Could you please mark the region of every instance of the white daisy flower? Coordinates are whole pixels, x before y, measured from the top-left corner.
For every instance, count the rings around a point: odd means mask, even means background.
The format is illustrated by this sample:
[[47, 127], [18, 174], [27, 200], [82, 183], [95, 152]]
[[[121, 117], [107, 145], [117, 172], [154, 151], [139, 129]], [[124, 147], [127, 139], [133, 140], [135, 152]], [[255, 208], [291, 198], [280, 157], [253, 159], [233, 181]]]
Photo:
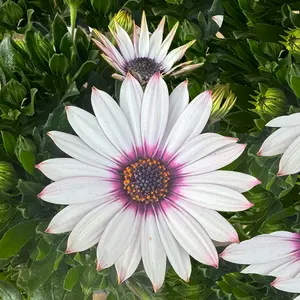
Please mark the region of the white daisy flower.
[[278, 231], [270, 234], [263, 234], [242, 242], [238, 244], [236, 243], [230, 245], [219, 255], [225, 260], [234, 263], [251, 265], [241, 271], [241, 273], [248, 274], [256, 274], [279, 277], [270, 284], [280, 290], [296, 293], [300, 291], [300, 234], [283, 231]]
[[300, 172], [300, 151], [299, 153], [300, 145], [300, 113], [296, 113], [286, 116], [281, 116], [274, 119], [267, 123], [266, 126], [271, 127], [281, 127], [273, 133], [265, 140], [257, 154], [257, 155], [262, 156], [272, 156], [276, 155], [283, 154], [280, 160], [279, 167], [278, 176], [282, 176], [286, 175], [293, 174]]
[[145, 13], [143, 12], [141, 25], [141, 29], [134, 25], [133, 42], [126, 31], [115, 21], [116, 32], [110, 28], [112, 34], [118, 45], [118, 50], [109, 40], [109, 39], [98, 31], [94, 31], [99, 40], [94, 40], [95, 44], [105, 53], [101, 55], [119, 74], [113, 74], [114, 79], [124, 80], [125, 76], [129, 72], [144, 85], [157, 71], [164, 75], [170, 75], [177, 76], [197, 68], [203, 63], [193, 64], [191, 60], [180, 64], [173, 67], [173, 65], [183, 57], [186, 51], [196, 40], [190, 42], [173, 50], [168, 53], [170, 47], [179, 23], [177, 22], [163, 41], [163, 35], [165, 20], [164, 16], [156, 30], [150, 35], [147, 24]]
[[79, 108], [72, 106], [67, 107], [67, 117], [72, 127], [78, 136], [52, 130], [49, 135], [60, 149], [72, 158], [57, 158], [44, 161], [36, 167], [53, 181], [39, 194], [40, 198], [50, 203], [68, 205], [53, 218], [46, 232], [59, 233], [71, 231], [67, 246], [67, 253], [83, 251], [98, 243], [97, 251], [98, 269], [106, 268], [115, 264], [120, 283], [131, 276], [142, 259], [145, 270], [156, 292], [164, 282], [167, 258], [179, 276], [187, 281], [191, 272], [190, 256], [202, 263], [218, 268], [218, 256], [213, 241], [225, 243], [238, 241], [238, 236], [232, 225], [215, 210], [232, 212], [245, 210], [253, 205], [241, 194], [259, 183], [254, 177], [238, 172], [217, 170], [234, 161], [243, 152], [245, 145], [237, 143], [237, 139], [213, 133], [201, 133], [209, 118], [212, 106], [211, 92], [207, 91], [196, 97], [190, 104], [186, 81], [177, 86], [170, 96], [166, 84], [158, 72], [151, 78], [144, 91], [138, 81], [129, 72], [121, 87], [120, 98], [120, 106], [106, 93], [94, 88], [92, 94], [92, 104], [95, 116]]

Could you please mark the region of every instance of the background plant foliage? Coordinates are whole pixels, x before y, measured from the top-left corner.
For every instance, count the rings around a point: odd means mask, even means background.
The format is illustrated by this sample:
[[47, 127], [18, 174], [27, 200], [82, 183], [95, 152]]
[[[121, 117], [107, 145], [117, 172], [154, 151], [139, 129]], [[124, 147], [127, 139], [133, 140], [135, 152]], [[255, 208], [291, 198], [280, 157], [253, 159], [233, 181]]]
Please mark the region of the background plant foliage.
[[[182, 282], [169, 267], [164, 286], [159, 293], [153, 295], [150, 283], [141, 267], [130, 280], [119, 286], [116, 282], [116, 275], [113, 268], [97, 272], [95, 262], [95, 248], [77, 254], [65, 255], [66, 235], [51, 235], [44, 232], [50, 220], [61, 207], [40, 201], [36, 196], [49, 181], [33, 167], [44, 159], [63, 155], [53, 144], [46, 134], [49, 130], [71, 131], [66, 119], [64, 105], [71, 103], [90, 111], [90, 93], [93, 85], [108, 92], [118, 98], [119, 84], [109, 77], [114, 71], [99, 57], [99, 52], [91, 41], [88, 26], [105, 31], [113, 15], [123, 7], [130, 9], [138, 25], [142, 10], [146, 11], [151, 30], [155, 28], [162, 16], [166, 14], [168, 29], [178, 20], [180, 24], [173, 47], [193, 39], [198, 40], [187, 53], [188, 59], [203, 62], [203, 66], [188, 76], [191, 98], [217, 82], [228, 84], [237, 97], [236, 105], [225, 118], [211, 126], [210, 130], [237, 137], [250, 145], [244, 155], [227, 168], [253, 174], [262, 181], [262, 185], [255, 188], [246, 195], [256, 206], [245, 212], [224, 214], [236, 228], [242, 240], [259, 234], [280, 230], [300, 232], [300, 188], [298, 175], [276, 178], [278, 159], [257, 157], [256, 153], [263, 140], [272, 130], [263, 128], [266, 122], [277, 115], [299, 111], [300, 83], [300, 28], [299, 1], [265, 0], [130, 0], [126, 1], [112, 0], [82, 0], [79, 8], [77, 18], [77, 29], [73, 40], [67, 27], [71, 23], [68, 5], [63, 0], [0, 0], [0, 126], [1, 133], [0, 168], [0, 298], [4, 300], [32, 299], [63, 300], [91, 299], [92, 291], [105, 290], [109, 294], [108, 299], [231, 299], [256, 300], [279, 299], [293, 299], [293, 295], [281, 292], [270, 287], [271, 278], [255, 275], [251, 276], [239, 274], [240, 267], [221, 261], [219, 270], [193, 262], [193, 272], [189, 283]], [[210, 17], [224, 13], [225, 19], [221, 31], [226, 39], [218, 39], [214, 36], [219, 29]], [[172, 78], [168, 86], [175, 86], [180, 80]]]

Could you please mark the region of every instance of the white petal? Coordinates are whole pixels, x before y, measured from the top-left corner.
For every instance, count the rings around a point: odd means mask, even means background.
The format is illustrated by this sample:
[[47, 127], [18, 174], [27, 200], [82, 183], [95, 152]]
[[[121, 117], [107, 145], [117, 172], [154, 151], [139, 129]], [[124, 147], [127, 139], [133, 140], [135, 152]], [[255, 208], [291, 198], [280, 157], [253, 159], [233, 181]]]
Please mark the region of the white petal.
[[68, 239], [67, 248], [68, 253], [83, 251], [90, 248], [98, 242], [101, 236], [107, 225], [114, 216], [121, 210], [123, 205], [120, 200], [110, 202], [106, 203], [94, 209], [83, 217], [80, 221], [75, 227], [70, 234]]
[[139, 52], [139, 40], [140, 28], [134, 24], [133, 29], [133, 42], [135, 54], [136, 57], [140, 57]]
[[46, 230], [46, 232], [56, 234], [67, 232], [73, 230], [73, 229], [82, 218], [88, 213], [95, 208], [101, 205], [102, 204], [97, 201], [92, 201], [94, 202], [90, 202], [82, 204], [73, 205], [69, 205], [57, 213], [52, 219]]
[[149, 49], [149, 53], [148, 57], [152, 59], [154, 59], [158, 54], [159, 53], [163, 37], [164, 26], [165, 22], [165, 17], [163, 17], [157, 28], [153, 33], [151, 36], [150, 41]]
[[243, 195], [236, 191], [225, 187], [212, 184], [198, 184], [200, 185], [190, 187], [188, 186], [176, 186], [174, 194], [187, 201], [206, 208], [215, 210], [220, 211], [225, 211], [229, 212], [242, 211], [247, 209], [252, 206], [253, 206]]
[[155, 59], [157, 62], [158, 63], [162, 62], [162, 61], [166, 56], [167, 54], [174, 37], [178, 27], [179, 23], [178, 21], [173, 27], [165, 39], [162, 43], [160, 49], [160, 50], [156, 56]]
[[184, 55], [187, 49], [193, 45], [195, 41], [196, 40], [193, 40], [188, 43], [177, 48], [171, 51], [164, 59], [161, 63], [164, 72], [168, 72], [171, 69], [175, 62], [179, 61]]
[[273, 133], [265, 140], [260, 149], [258, 152], [258, 155], [263, 156], [271, 156], [281, 154], [291, 145], [296, 138], [300, 136], [300, 126], [293, 126], [291, 127], [284, 127], [277, 130]]
[[168, 117], [169, 103], [169, 97], [168, 90], [167, 86], [165, 82], [161, 77], [159, 73], [152, 76], [147, 85], [145, 90], [144, 95], [142, 106], [141, 119], [141, 129], [142, 133], [143, 145], [147, 151], [150, 156], [152, 153], [156, 152], [158, 146], [163, 136], [166, 126]]
[[114, 264], [119, 257], [124, 254], [125, 251], [129, 245], [134, 236], [135, 235], [139, 235], [140, 229], [141, 218], [139, 213], [134, 206], [127, 206], [114, 217], [109, 223], [103, 233], [100, 239], [97, 249], [97, 261], [98, 259], [97, 270], [107, 268]]
[[126, 61], [129, 61], [134, 59], [135, 57], [135, 53], [132, 42], [129, 36], [125, 30], [115, 21], [116, 34], [112, 29], [111, 32], [117, 43], [120, 50]]
[[295, 257], [291, 256], [287, 256], [277, 260], [265, 263], [255, 264], [253, 264], [247, 267], [243, 270], [242, 269], [241, 273], [248, 274], [256, 274], [267, 275], [276, 277], [280, 275], [285, 268], [295, 261]]
[[115, 263], [116, 271], [117, 269], [118, 278], [118, 282], [119, 284], [123, 282], [131, 276], [135, 271], [138, 266], [141, 259], [141, 248], [140, 241], [141, 235], [140, 237], [140, 232], [136, 231], [136, 233], [132, 239], [128, 247], [125, 251]]
[[216, 15], [212, 17], [212, 21], [213, 19], [219, 27], [221, 27], [224, 19], [224, 15]]
[[164, 281], [166, 269], [166, 254], [158, 232], [156, 221], [153, 212], [146, 212], [143, 218], [142, 230], [141, 235], [141, 245], [142, 259], [145, 271], [147, 275], [150, 279], [152, 283], [154, 291], [157, 292], [162, 285]]
[[255, 237], [249, 240], [244, 241], [239, 244], [232, 244], [227, 247], [220, 256], [224, 259], [231, 262], [243, 264], [254, 264], [265, 263], [277, 260], [287, 256], [292, 255], [293, 252], [298, 249], [299, 245], [288, 237], [276, 236], [272, 235], [264, 234]]
[[79, 137], [89, 146], [100, 154], [112, 160], [115, 159], [121, 158], [121, 153], [113, 145], [108, 139], [101, 128], [95, 116], [84, 110], [74, 106], [67, 106], [66, 109], [67, 113], [67, 117], [70, 124]]
[[185, 201], [179, 201], [178, 204], [181, 207], [194, 217], [200, 224], [207, 233], [212, 240], [220, 242], [238, 242], [239, 240], [236, 230], [234, 228], [227, 220], [214, 210], [206, 209], [204, 207]]
[[142, 57], [148, 57], [149, 51], [149, 35], [147, 23], [145, 12], [143, 12], [142, 15], [141, 28], [139, 42], [139, 56]]
[[278, 277], [280, 278], [276, 278], [275, 281], [272, 282], [271, 285], [276, 288], [283, 291], [293, 293], [299, 293], [300, 291], [300, 278], [291, 278], [293, 279], [282, 278]]
[[212, 101], [211, 92], [204, 92], [195, 98], [186, 108], [179, 117], [177, 121], [173, 127], [167, 139], [165, 147], [168, 153], [175, 153], [183, 144], [196, 136], [201, 133], [207, 122], [210, 115], [211, 110], [212, 106]]
[[101, 39], [102, 44], [98, 41], [97, 40], [93, 40], [100, 49], [109, 57], [116, 63], [122, 67], [126, 66], [125, 65], [125, 61], [123, 57], [120, 53], [109, 40], [106, 36], [100, 33], [96, 35]]
[[141, 108], [142, 104], [143, 92], [142, 88], [139, 82], [129, 73], [128, 73], [126, 78], [123, 83], [121, 87], [120, 94], [120, 106], [124, 113], [127, 119], [132, 131], [134, 136], [135, 144], [138, 148], [142, 146], [141, 131]]
[[213, 154], [227, 146], [232, 144], [236, 144], [237, 140], [236, 138], [226, 137], [218, 134], [212, 133], [205, 133], [195, 137], [187, 142], [181, 147], [180, 147], [178, 152], [175, 157], [175, 164], [185, 165], [193, 163], [209, 155]]
[[186, 165], [179, 171], [183, 174], [188, 174], [192, 175], [201, 174], [209, 172], [214, 171], [227, 165], [231, 163], [241, 155], [244, 150], [246, 146], [245, 144], [231, 144], [216, 151], [197, 161], [189, 165]]
[[[173, 68], [170, 70], [165, 74], [163, 75], [168, 75], [172, 76], [176, 78], [192, 71], [202, 66], [203, 66], [204, 63], [192, 64], [191, 65], [192, 61], [190, 61], [188, 62], [190, 63], [185, 65], [184, 63], [177, 65]], [[176, 69], [180, 68], [179, 69], [179, 70]]]
[[56, 204], [68, 205], [69, 204], [79, 204], [101, 199], [104, 197], [114, 197], [113, 192], [116, 190], [115, 183], [110, 181], [109, 178], [105, 179], [100, 177], [74, 177], [72, 178], [68, 178], [57, 181], [50, 184], [43, 189], [38, 196], [45, 201]]
[[57, 181], [63, 179], [74, 177], [87, 176], [93, 176], [105, 178], [110, 178], [113, 174], [109, 171], [103, 168], [95, 167], [81, 162], [75, 159], [69, 158], [56, 158], [52, 159], [49, 159], [42, 162], [35, 167], [40, 170], [43, 174], [53, 181]]
[[296, 113], [286, 116], [281, 116], [274, 119], [267, 123], [266, 126], [271, 127], [283, 127], [296, 126], [300, 126], [300, 113]]
[[64, 152], [74, 158], [85, 163], [95, 166], [102, 167], [114, 167], [115, 163], [100, 155], [95, 151], [86, 145], [79, 137], [69, 134], [62, 132], [56, 131], [52, 131], [47, 133], [51, 139], [52, 139], [59, 149], [60, 149]]
[[113, 68], [117, 71], [118, 71], [122, 74], [124, 74], [125, 73], [124, 68], [119, 66], [118, 63], [114, 62], [111, 58], [104, 54], [101, 54], [102, 58]]
[[284, 153], [280, 160], [279, 167], [278, 176], [282, 176], [286, 175], [293, 174], [300, 172], [300, 155], [299, 151], [300, 147], [300, 135], [287, 149]]
[[189, 214], [179, 207], [174, 205], [172, 202], [164, 201], [162, 205], [166, 221], [171, 231], [176, 239], [179, 243], [193, 258], [202, 263], [216, 267], [218, 267], [218, 255], [213, 243], [205, 231], [195, 219]]
[[166, 129], [164, 134], [164, 138], [165, 140], [168, 136], [172, 128], [181, 114], [187, 106], [189, 101], [188, 82], [187, 80], [177, 86], [170, 95], [169, 104], [169, 115]]
[[166, 252], [168, 259], [176, 273], [185, 281], [189, 281], [190, 276], [191, 272], [191, 264], [189, 255], [180, 245], [174, 237], [169, 228], [165, 220], [164, 214], [161, 211], [157, 216], [156, 220], [158, 229], [162, 243]]
[[111, 96], [104, 92], [93, 88], [92, 95], [91, 99], [94, 112], [101, 127], [108, 139], [113, 143], [116, 148], [125, 154], [129, 155], [133, 151], [134, 145], [134, 140], [133, 135], [127, 120], [124, 114], [118, 104], [114, 100]]
[[250, 175], [233, 171], [220, 170], [207, 173], [201, 174], [193, 176], [186, 176], [181, 178], [182, 182], [179, 184], [185, 185], [192, 186], [204, 183], [219, 185], [235, 190], [238, 192], [243, 193], [251, 189], [255, 186], [261, 183], [258, 179]]

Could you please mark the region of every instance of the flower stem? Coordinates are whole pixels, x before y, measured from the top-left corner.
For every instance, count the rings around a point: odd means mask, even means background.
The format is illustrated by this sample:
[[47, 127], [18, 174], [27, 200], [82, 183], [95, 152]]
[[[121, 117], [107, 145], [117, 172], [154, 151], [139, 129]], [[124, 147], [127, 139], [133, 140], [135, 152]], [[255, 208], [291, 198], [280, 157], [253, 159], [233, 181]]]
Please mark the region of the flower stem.
[[69, 6], [70, 10], [70, 16], [71, 30], [72, 40], [74, 40], [75, 30], [76, 21], [77, 15], [77, 7], [78, 9], [77, 5], [71, 5]]

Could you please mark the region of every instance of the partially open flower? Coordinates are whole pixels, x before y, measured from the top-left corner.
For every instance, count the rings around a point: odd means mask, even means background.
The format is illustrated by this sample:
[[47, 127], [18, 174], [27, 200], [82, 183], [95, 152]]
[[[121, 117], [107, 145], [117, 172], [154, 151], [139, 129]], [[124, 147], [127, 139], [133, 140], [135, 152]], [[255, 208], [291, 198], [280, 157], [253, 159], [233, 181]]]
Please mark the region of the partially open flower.
[[113, 30], [115, 31], [116, 29], [115, 23], [117, 22], [129, 35], [131, 33], [134, 25], [134, 21], [132, 19], [132, 14], [130, 10], [126, 8], [124, 8], [114, 15], [109, 24], [109, 27]]
[[211, 112], [212, 102], [210, 91], [203, 92], [189, 103], [189, 96], [186, 82], [179, 84], [170, 95], [166, 84], [158, 72], [151, 78], [144, 91], [138, 81], [129, 73], [122, 84], [120, 94], [120, 106], [106, 93], [94, 88], [92, 94], [92, 104], [95, 116], [77, 107], [72, 106], [66, 107], [68, 120], [78, 136], [52, 130], [49, 135], [60, 149], [68, 154], [73, 158], [57, 158], [44, 161], [37, 166], [45, 175], [54, 181], [39, 194], [40, 198], [50, 203], [68, 205], [53, 218], [47, 230], [50, 234], [71, 231], [67, 245], [67, 253], [83, 251], [98, 243], [97, 253], [98, 269], [107, 268], [115, 264], [120, 283], [131, 276], [142, 259], [145, 270], [156, 292], [164, 282], [167, 258], [178, 275], [188, 282], [191, 271], [190, 255], [199, 262], [218, 268], [218, 255], [213, 242], [229, 243], [239, 241], [235, 228], [217, 211], [242, 211], [254, 206], [242, 194], [261, 182], [249, 175], [233, 171], [219, 170], [239, 157], [245, 149], [245, 145], [237, 143], [237, 139], [213, 133], [201, 133], [207, 122]]
[[131, 73], [141, 84], [145, 84], [157, 71], [164, 76], [176, 73], [177, 77], [181, 71], [188, 72], [203, 64], [192, 64], [192, 61], [188, 61], [173, 67], [173, 65], [183, 57], [187, 49], [192, 46], [195, 40], [191, 41], [186, 44], [175, 49], [168, 53], [170, 47], [178, 26], [178, 21], [174, 26], [165, 39], [163, 41], [163, 35], [165, 18], [162, 19], [157, 29], [150, 35], [145, 14], [143, 13], [142, 18], [141, 29], [134, 25], [133, 42], [125, 30], [115, 21], [115, 30], [110, 28], [113, 37], [117, 43], [119, 49], [116, 49], [106, 36], [97, 31], [94, 31], [97, 39], [94, 39], [95, 44], [105, 53], [101, 56], [120, 74], [114, 74], [113, 77], [120, 80], [124, 80], [127, 73]]
[[212, 89], [212, 94], [213, 104], [210, 119], [210, 123], [214, 123], [220, 120], [226, 116], [235, 104], [236, 98], [235, 94], [231, 91], [230, 86], [229, 84], [218, 84], [213, 88]]

